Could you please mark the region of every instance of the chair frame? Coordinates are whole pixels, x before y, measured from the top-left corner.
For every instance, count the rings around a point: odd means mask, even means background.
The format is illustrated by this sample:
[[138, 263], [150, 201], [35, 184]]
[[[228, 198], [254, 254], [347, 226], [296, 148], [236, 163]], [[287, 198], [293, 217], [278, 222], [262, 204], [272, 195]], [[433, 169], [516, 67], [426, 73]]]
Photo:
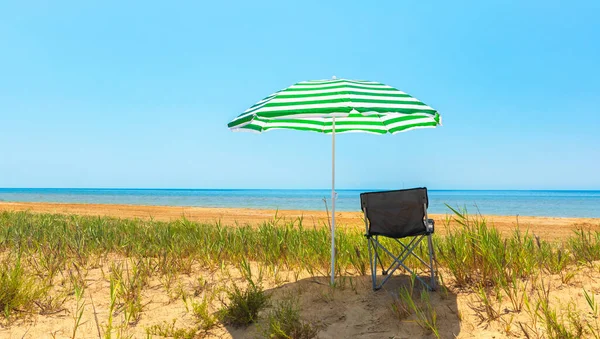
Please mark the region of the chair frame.
[[[425, 217], [423, 221], [426, 230], [425, 234], [414, 236], [407, 236], [413, 238], [407, 246], [397, 238], [392, 238], [403, 247], [402, 252], [396, 256], [381, 244], [378, 240], [379, 235], [372, 235], [369, 231], [370, 228], [366, 207], [363, 207], [363, 211], [366, 230], [366, 236], [368, 243], [369, 262], [371, 267], [372, 285], [374, 291], [380, 290], [398, 268], [402, 267], [423, 284], [427, 289], [431, 291], [436, 289], [436, 281], [435, 256], [433, 247], [432, 236], [434, 229], [434, 221], [428, 218], [427, 209], [427, 205], [424, 204]], [[415, 274], [404, 262], [411, 254], [419, 260], [430, 272], [430, 282], [428, 283]], [[429, 264], [414, 252], [417, 246], [427, 237], [429, 260]], [[384, 269], [383, 263], [379, 257], [378, 248], [394, 259], [388, 268]], [[382, 273], [385, 277], [378, 285], [377, 281], [377, 262], [379, 262], [382, 268]]]

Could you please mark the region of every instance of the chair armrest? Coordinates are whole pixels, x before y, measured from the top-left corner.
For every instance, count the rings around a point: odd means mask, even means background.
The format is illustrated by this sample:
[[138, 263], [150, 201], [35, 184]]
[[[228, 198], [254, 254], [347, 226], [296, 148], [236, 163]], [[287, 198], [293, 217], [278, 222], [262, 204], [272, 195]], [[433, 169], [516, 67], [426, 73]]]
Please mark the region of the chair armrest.
[[427, 233], [430, 234], [434, 233], [435, 223], [436, 222], [432, 219], [427, 219], [426, 227], [427, 229]]

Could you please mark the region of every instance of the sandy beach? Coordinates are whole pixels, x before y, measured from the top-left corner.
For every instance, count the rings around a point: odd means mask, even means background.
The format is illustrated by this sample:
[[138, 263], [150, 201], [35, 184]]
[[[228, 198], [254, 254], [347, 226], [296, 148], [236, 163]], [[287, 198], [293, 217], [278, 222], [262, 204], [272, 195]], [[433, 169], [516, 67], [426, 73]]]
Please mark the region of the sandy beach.
[[[304, 226], [318, 226], [329, 225], [326, 211], [287, 210], [252, 209], [240, 208], [216, 208], [194, 207], [105, 204], [80, 204], [58, 203], [18, 202], [0, 202], [0, 211], [29, 211], [35, 213], [46, 213], [69, 214], [100, 216], [108, 216], [120, 218], [135, 218], [168, 221], [178, 219], [184, 216], [190, 220], [210, 223], [219, 221], [224, 225], [254, 225], [265, 221], [272, 220], [276, 216], [282, 220], [295, 220], [302, 217]], [[571, 218], [520, 216], [501, 216], [488, 215], [482, 216], [505, 234], [510, 233], [518, 226], [522, 229], [529, 229], [537, 235], [546, 239], [560, 239], [572, 235], [573, 231], [580, 228], [595, 230], [600, 230], [600, 218]], [[336, 212], [336, 219], [339, 227], [364, 227], [363, 215], [359, 212]], [[430, 217], [436, 221], [437, 231], [443, 234], [446, 230], [445, 224], [447, 219], [453, 216], [449, 214], [431, 214]]]

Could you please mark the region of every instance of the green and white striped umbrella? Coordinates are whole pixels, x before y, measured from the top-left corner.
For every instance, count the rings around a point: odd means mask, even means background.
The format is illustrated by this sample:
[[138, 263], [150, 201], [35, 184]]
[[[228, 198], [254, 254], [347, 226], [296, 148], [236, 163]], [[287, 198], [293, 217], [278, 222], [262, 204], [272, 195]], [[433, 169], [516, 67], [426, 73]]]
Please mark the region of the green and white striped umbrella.
[[335, 246], [334, 242], [335, 222], [335, 134], [347, 132], [363, 132], [381, 134], [402, 132], [418, 128], [432, 128], [441, 124], [441, 118], [437, 111], [404, 92], [380, 83], [368, 81], [359, 81], [335, 78], [331, 80], [303, 81], [272, 94], [255, 104], [228, 124], [229, 128], [234, 131], [245, 131], [262, 132], [274, 129], [290, 129], [328, 133], [332, 133], [332, 177], [331, 256], [331, 282], [333, 286], [335, 273]]
[[300, 82], [273, 94], [260, 101], [229, 123], [228, 127], [233, 130], [246, 130], [260, 132], [276, 129], [292, 129], [331, 133], [333, 129], [333, 117], [335, 117], [335, 132], [365, 132], [381, 134], [401, 132], [416, 128], [435, 127], [442, 122], [437, 111], [406, 93], [392, 87], [377, 82], [336, 79]]

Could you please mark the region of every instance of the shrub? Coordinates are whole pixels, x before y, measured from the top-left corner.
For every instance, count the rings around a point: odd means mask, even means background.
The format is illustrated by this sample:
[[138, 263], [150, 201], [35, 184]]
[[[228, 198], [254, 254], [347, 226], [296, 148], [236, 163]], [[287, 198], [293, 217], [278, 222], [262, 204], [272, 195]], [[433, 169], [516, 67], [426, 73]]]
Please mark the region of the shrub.
[[268, 303], [268, 297], [264, 292], [261, 286], [251, 282], [245, 290], [241, 290], [238, 286], [234, 285], [232, 289], [227, 294], [230, 302], [219, 312], [219, 317], [223, 323], [232, 325], [236, 327], [247, 326], [257, 320], [259, 311], [266, 307]]
[[268, 317], [268, 326], [266, 336], [270, 338], [285, 339], [308, 339], [316, 337], [317, 329], [311, 324], [300, 319], [300, 310], [296, 300], [292, 299], [289, 299], [279, 302], [273, 311], [271, 311]]

